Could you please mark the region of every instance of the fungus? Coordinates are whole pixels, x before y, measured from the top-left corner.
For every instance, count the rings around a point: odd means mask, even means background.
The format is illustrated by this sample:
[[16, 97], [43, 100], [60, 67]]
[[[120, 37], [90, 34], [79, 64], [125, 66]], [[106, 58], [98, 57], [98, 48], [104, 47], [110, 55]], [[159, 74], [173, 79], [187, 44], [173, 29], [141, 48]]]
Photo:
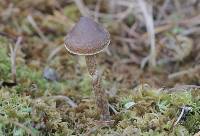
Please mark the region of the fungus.
[[91, 19], [87, 17], [81, 17], [79, 21], [72, 29], [65, 38], [65, 46], [68, 51], [73, 54], [80, 55], [84, 55], [85, 57], [86, 62], [89, 74], [91, 75], [92, 79], [93, 88], [95, 96], [96, 102], [97, 107], [100, 114], [100, 120], [103, 121], [110, 121], [110, 116], [107, 95], [104, 89], [102, 89], [101, 84], [101, 77], [96, 67], [96, 54], [98, 54], [110, 44], [110, 35], [108, 31], [102, 26], [98, 24]]

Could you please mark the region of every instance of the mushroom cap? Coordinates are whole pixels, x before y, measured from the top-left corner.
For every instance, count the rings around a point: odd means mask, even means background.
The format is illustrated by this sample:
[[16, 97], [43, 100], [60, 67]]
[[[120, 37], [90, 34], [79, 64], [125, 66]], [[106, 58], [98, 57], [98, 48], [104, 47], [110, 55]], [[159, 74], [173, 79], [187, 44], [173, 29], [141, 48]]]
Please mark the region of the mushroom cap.
[[87, 17], [81, 17], [79, 21], [72, 29], [65, 38], [65, 46], [68, 51], [73, 54], [82, 55], [92, 55], [96, 54], [100, 52], [109, 45], [110, 41], [110, 35], [108, 31], [102, 26], [98, 24], [94, 21], [91, 19]]

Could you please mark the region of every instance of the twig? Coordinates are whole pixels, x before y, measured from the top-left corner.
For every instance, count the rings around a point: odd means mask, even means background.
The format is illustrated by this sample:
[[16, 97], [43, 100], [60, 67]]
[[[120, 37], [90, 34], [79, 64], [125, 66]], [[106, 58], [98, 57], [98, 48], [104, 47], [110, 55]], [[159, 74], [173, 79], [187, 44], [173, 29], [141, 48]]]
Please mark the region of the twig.
[[133, 43], [133, 44], [137, 42], [133, 39], [131, 38], [122, 37], [118, 36], [113, 36], [113, 37], [115, 40], [129, 43]]
[[121, 22], [121, 20], [122, 22], [124, 18], [125, 19], [132, 11], [133, 7], [131, 4], [126, 10], [119, 13], [112, 14], [100, 13], [96, 14], [95, 11], [89, 10], [90, 14], [94, 16], [96, 15], [97, 17], [108, 18], [111, 20], [116, 20], [117, 23]]
[[152, 15], [149, 14], [147, 10], [147, 7], [144, 1], [145, 0], [138, 0], [138, 3], [144, 16], [144, 18], [146, 21], [146, 25], [148, 33], [148, 35], [151, 47], [150, 51], [149, 60], [151, 66], [155, 67], [156, 65], [156, 55], [155, 40], [155, 34], [153, 20]]
[[64, 46], [59, 46], [53, 50], [52, 51], [49, 55], [47, 59], [47, 63], [49, 63], [49, 60], [50, 62], [53, 58]]
[[[96, 8], [95, 7], [95, 11], [91, 10], [85, 6], [84, 2], [82, 1], [84, 0], [73, 0], [77, 6], [83, 17], [84, 16], [94, 16], [96, 21], [96, 18], [103, 17], [111, 19], [116, 19], [118, 23], [119, 22], [120, 22], [125, 18], [131, 13], [133, 8], [134, 8], [134, 4], [132, 4], [129, 2], [117, 2], [116, 0], [117, 4], [127, 6], [127, 9], [124, 11], [119, 13], [113, 14], [100, 13], [96, 11], [99, 11], [98, 2]], [[97, 1], [99, 2], [99, 7], [100, 5], [101, 0]]]
[[159, 10], [160, 13], [158, 14], [157, 21], [155, 22], [160, 22], [161, 18], [164, 16], [166, 7], [167, 7], [170, 1], [171, 0], [165, 0], [163, 4]]
[[76, 108], [77, 106], [77, 104], [68, 97], [66, 96], [59, 95], [55, 96], [43, 97], [42, 97], [38, 99], [43, 99], [47, 100], [52, 99], [56, 101], [57, 100], [66, 100], [64, 101], [72, 107], [72, 108]]
[[11, 54], [10, 56], [11, 62], [11, 66], [12, 66], [11, 70], [12, 74], [12, 79], [15, 84], [17, 82], [16, 77], [16, 56], [17, 50], [19, 47], [22, 40], [22, 37], [18, 37], [15, 45], [14, 50], [11, 44], [9, 46]]
[[118, 111], [110, 104], [109, 103], [109, 108], [111, 108], [114, 113], [117, 114], [118, 114]]
[[186, 91], [188, 92], [192, 90], [198, 90], [199, 89], [200, 91], [200, 86], [194, 85], [180, 85], [176, 86], [172, 88], [163, 88], [159, 91], [162, 92], [168, 93], [179, 92], [177, 91], [181, 92]]
[[118, 23], [122, 21], [131, 13], [133, 9], [133, 5], [131, 5], [126, 9], [128, 10], [123, 11], [125, 12], [120, 13], [118, 18], [117, 21]]
[[[165, 25], [157, 26], [155, 29], [155, 34], [159, 34], [160, 33], [171, 29], [171, 27], [172, 29], [174, 25], [172, 24], [167, 24]], [[145, 39], [148, 35], [147, 31], [146, 34], [145, 32], [142, 36], [142, 39]]]
[[184, 114], [184, 110], [186, 109], [182, 108], [181, 112], [178, 118], [174, 124], [172, 125], [175, 127], [181, 119]]
[[188, 75], [194, 73], [199, 70], [200, 70], [200, 65], [198, 65], [193, 68], [189, 68], [191, 69], [181, 71], [174, 73], [173, 73], [169, 75], [168, 74], [168, 79], [172, 79], [182, 77], [182, 76], [187, 74]]
[[[138, 26], [139, 22], [135, 22], [131, 27], [130, 29], [127, 25], [124, 24], [126, 28], [127, 26], [128, 30], [126, 30], [130, 36], [134, 37], [139, 40], [140, 40], [141, 35], [137, 32], [136, 31], [136, 30]], [[142, 41], [143, 41], [143, 40], [142, 39]]]
[[149, 60], [149, 56], [147, 56], [143, 58], [140, 64], [140, 68], [143, 69], [144, 69], [145, 66]]
[[28, 15], [27, 18], [29, 22], [36, 31], [38, 34], [42, 39], [45, 43], [49, 43], [49, 41], [48, 40], [40, 29], [31, 15]]

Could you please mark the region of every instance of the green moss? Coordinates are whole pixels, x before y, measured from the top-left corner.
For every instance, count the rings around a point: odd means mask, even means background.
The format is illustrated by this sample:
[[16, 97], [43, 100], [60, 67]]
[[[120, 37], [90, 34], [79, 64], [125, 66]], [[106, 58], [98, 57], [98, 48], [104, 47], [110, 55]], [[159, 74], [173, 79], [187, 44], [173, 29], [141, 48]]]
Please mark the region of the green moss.
[[82, 94], [85, 96], [90, 96], [92, 93], [92, 88], [91, 79], [88, 74], [85, 74], [80, 80], [78, 85]]
[[[4, 136], [6, 134], [21, 135], [19, 136], [27, 134], [26, 130], [24, 128], [26, 127], [32, 129], [33, 129], [31, 126], [31, 116], [32, 108], [30, 104], [30, 100], [29, 97], [23, 96], [23, 97], [18, 95], [15, 90], [14, 88], [10, 90], [5, 88], [1, 88], [3, 89], [0, 89], [0, 102], [1, 100], [0, 107], [0, 133], [3, 133]], [[25, 127], [21, 127], [17, 124], [20, 124], [24, 126]], [[20, 123], [15, 123], [18, 122]]]

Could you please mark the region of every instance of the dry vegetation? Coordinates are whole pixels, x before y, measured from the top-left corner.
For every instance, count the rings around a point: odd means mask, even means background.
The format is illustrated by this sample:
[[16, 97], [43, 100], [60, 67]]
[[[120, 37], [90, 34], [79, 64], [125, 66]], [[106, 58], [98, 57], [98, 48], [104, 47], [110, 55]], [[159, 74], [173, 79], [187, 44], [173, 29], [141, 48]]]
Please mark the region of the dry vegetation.
[[[34, 135], [53, 135], [57, 136], [76, 135], [84, 135], [129, 136], [133, 135], [140, 136], [163, 136], [167, 135], [178, 136], [198, 136], [200, 132], [200, 38], [200, 4], [199, 0], [106, 0], [0, 0], [0, 135], [13, 135], [17, 136]], [[111, 126], [102, 126], [95, 121], [99, 118], [94, 102], [91, 85], [91, 81], [83, 58], [68, 53], [64, 47], [64, 38], [75, 23], [79, 20], [80, 16], [89, 16], [106, 27], [111, 35], [112, 41], [110, 46], [102, 53], [98, 57], [98, 62], [103, 78], [103, 86], [109, 95], [110, 110], [112, 118], [116, 122]]]

